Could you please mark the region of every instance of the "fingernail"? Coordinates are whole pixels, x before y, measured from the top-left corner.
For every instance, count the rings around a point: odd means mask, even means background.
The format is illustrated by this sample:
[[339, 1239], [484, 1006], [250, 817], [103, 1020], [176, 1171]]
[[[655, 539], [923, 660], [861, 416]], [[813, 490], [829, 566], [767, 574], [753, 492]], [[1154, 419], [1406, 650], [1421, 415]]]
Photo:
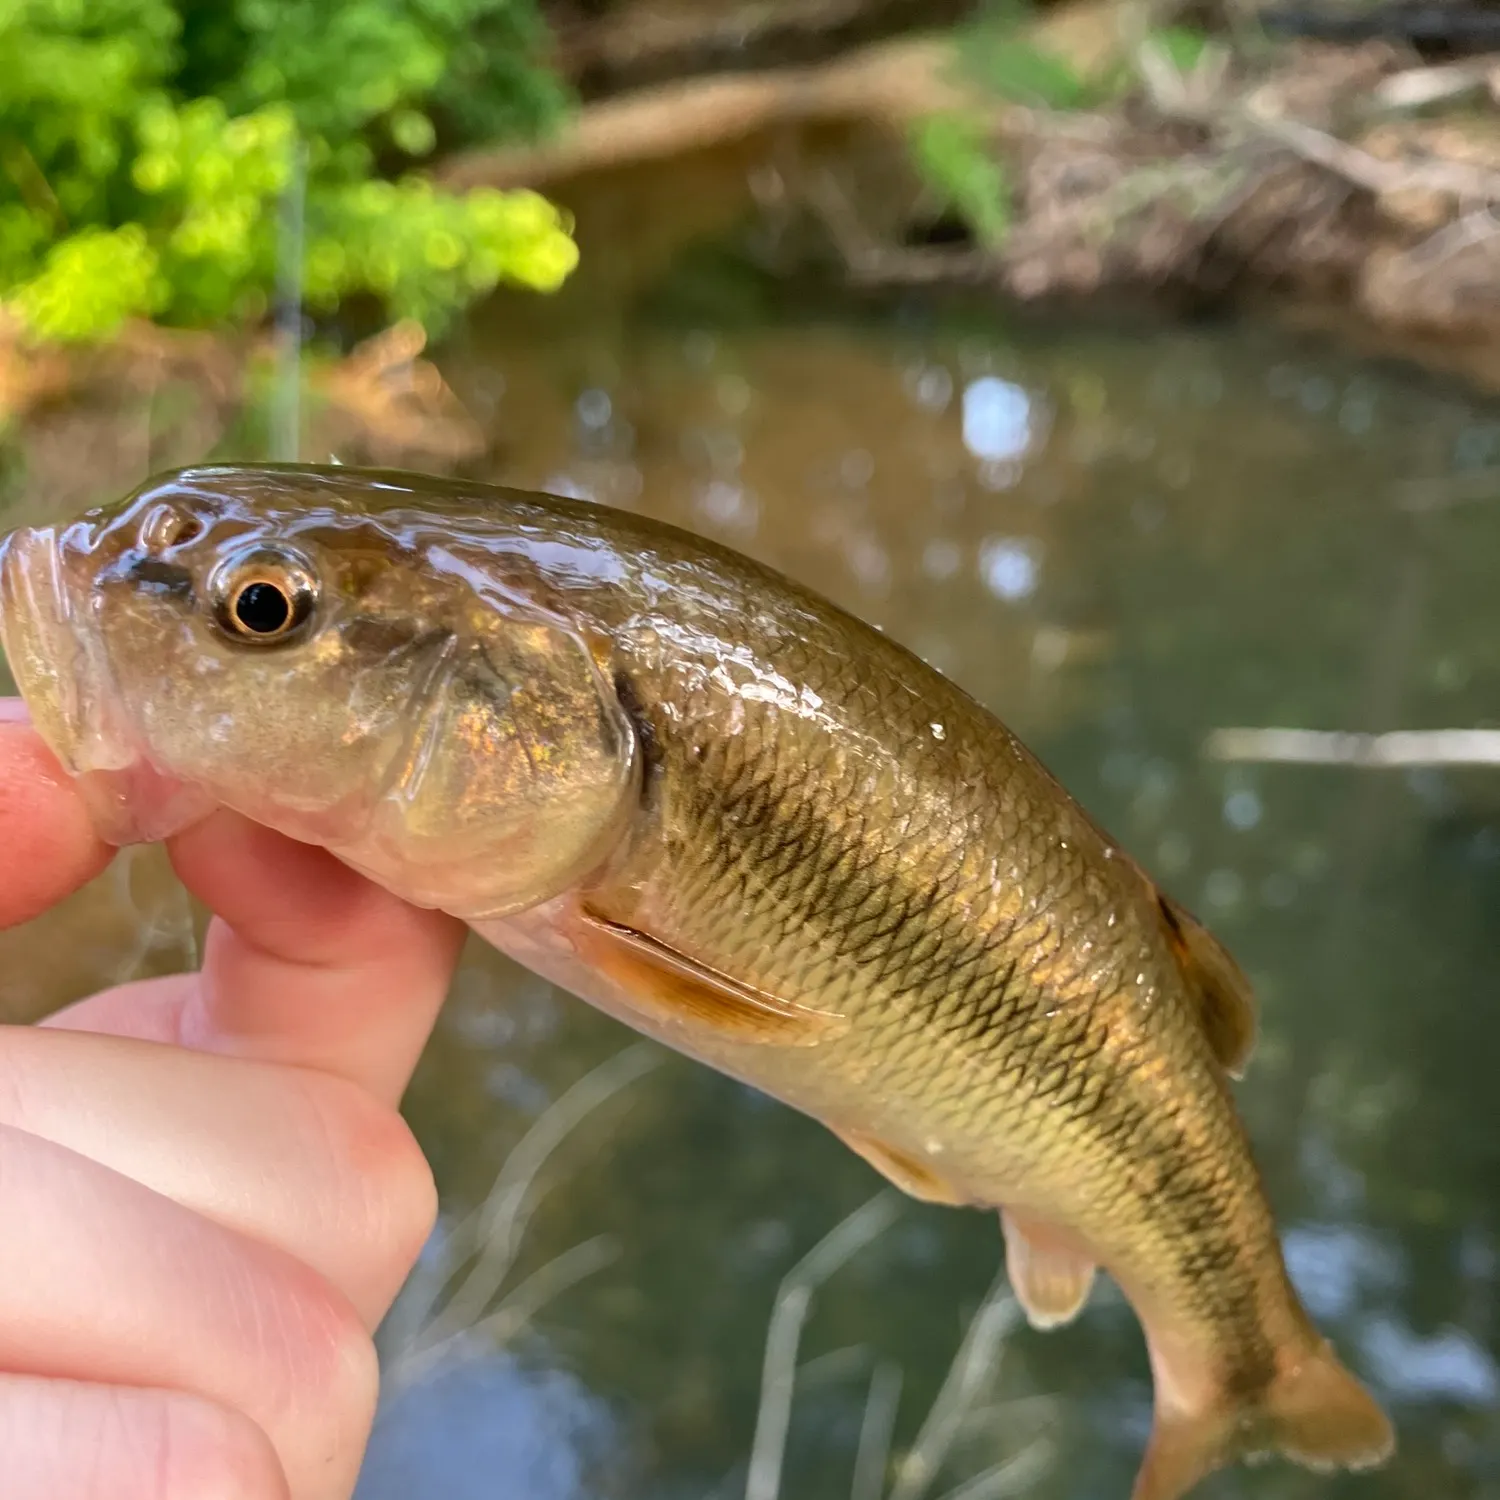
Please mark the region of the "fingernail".
[[30, 723], [30, 714], [24, 701], [18, 698], [0, 698], [0, 723]]

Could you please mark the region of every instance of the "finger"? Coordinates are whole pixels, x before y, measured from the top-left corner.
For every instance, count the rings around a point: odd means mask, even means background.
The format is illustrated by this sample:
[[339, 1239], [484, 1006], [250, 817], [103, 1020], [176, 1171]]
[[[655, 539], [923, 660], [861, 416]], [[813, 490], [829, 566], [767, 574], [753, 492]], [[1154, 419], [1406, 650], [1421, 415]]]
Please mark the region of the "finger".
[[457, 920], [439, 913], [417, 910], [348, 869], [324, 850], [299, 844], [234, 814], [220, 811], [171, 842], [173, 864], [189, 889], [219, 915], [206, 940], [201, 987], [183, 1011], [181, 1040], [190, 1046], [321, 1069], [349, 1078], [388, 1102], [400, 1099], [451, 982], [465, 930]]
[[348, 1081], [309, 1070], [284, 1068], [121, 1038], [15, 1027], [0, 1029], [0, 1122], [79, 1153], [240, 1234], [252, 1236], [311, 1266], [346, 1294], [370, 1329], [383, 1317], [425, 1242], [436, 1213], [436, 1191], [425, 1159], [401, 1116]]
[[4, 867], [0, 874], [0, 928], [16, 925], [40, 914], [101, 872], [114, 852], [97, 837], [73, 785], [36, 733], [25, 723], [0, 721], [0, 850], [4, 850]]
[[88, 1032], [101, 1035], [176, 1044], [180, 1041], [183, 1013], [200, 981], [196, 972], [128, 982], [97, 993], [50, 1014], [37, 1023], [38, 1028]]
[[227, 1230], [101, 1165], [37, 1137], [0, 1125], [0, 1224], [0, 1370], [56, 1378], [181, 1391], [243, 1413], [266, 1433], [280, 1460], [292, 1500], [346, 1500], [352, 1490], [376, 1403], [377, 1373], [373, 1346], [355, 1310], [324, 1278], [279, 1250]]
[[5, 1500], [288, 1500], [287, 1481], [266, 1434], [245, 1416], [197, 1397], [173, 1391], [132, 1388], [14, 1375], [0, 1375], [0, 1474], [5, 1474]]

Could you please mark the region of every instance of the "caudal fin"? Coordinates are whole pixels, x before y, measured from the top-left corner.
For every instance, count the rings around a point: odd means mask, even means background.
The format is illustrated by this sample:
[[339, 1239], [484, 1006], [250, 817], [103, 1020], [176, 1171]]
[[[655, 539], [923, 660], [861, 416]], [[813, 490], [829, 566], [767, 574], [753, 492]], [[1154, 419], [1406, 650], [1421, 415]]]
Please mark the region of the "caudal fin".
[[1258, 1402], [1233, 1411], [1214, 1406], [1195, 1414], [1160, 1411], [1131, 1500], [1177, 1500], [1207, 1475], [1231, 1462], [1277, 1454], [1306, 1467], [1321, 1471], [1371, 1468], [1381, 1464], [1394, 1452], [1395, 1436], [1388, 1418], [1362, 1384], [1340, 1362], [1326, 1343], [1278, 1376]]

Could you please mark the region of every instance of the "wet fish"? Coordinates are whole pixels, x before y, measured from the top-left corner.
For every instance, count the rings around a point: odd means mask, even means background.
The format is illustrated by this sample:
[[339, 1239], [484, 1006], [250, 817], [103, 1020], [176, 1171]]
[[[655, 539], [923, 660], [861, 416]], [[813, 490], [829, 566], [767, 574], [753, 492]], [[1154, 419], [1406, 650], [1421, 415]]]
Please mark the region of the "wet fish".
[[1156, 1417], [1135, 1500], [1173, 1500], [1222, 1463], [1273, 1451], [1315, 1468], [1374, 1466], [1393, 1450], [1389, 1421], [1312, 1324], [1289, 1281], [1269, 1207], [1230, 1093], [1254, 1043], [1253, 999], [1236, 963], [1194, 918], [1160, 892], [998, 720], [905, 649], [777, 573], [677, 529], [587, 503], [386, 472], [270, 465], [182, 470], [68, 526], [14, 533], [0, 551], [0, 624], [12, 668], [44, 736], [80, 782], [103, 832], [116, 842], [160, 838], [222, 803], [336, 855], [410, 900], [454, 912], [503, 951], [630, 1025], [819, 1119], [880, 1172], [917, 1199], [999, 1211], [1011, 1283], [1034, 1325], [1051, 1328], [1078, 1315], [1102, 1266], [1141, 1316], [1156, 1384]]

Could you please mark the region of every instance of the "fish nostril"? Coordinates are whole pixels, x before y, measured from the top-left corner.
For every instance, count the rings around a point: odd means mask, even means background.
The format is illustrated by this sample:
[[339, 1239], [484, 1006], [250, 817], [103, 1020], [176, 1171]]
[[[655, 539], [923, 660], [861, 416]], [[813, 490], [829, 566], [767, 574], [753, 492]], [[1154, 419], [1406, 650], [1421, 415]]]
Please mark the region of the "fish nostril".
[[184, 513], [170, 505], [163, 505], [153, 509], [141, 526], [137, 545], [142, 550], [155, 555], [160, 555], [196, 541], [204, 534], [205, 526], [202, 518], [192, 513]]

